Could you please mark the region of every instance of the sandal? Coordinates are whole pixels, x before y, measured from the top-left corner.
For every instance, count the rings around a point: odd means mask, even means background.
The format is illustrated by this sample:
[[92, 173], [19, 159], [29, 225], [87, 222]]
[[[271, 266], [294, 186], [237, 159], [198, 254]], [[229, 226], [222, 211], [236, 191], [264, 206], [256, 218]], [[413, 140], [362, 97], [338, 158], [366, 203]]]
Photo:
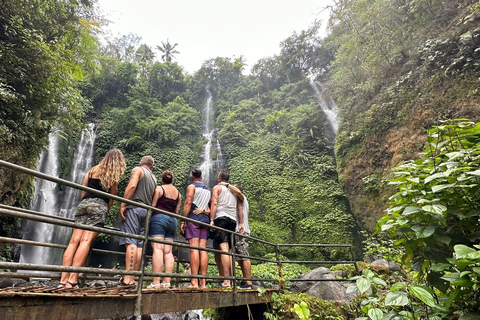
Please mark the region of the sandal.
[[121, 287], [130, 287], [135, 286], [135, 281], [132, 282], [134, 283], [126, 283], [122, 280], [123, 281], [120, 281], [118, 286]]
[[160, 283], [161, 288], [165, 288], [165, 289], [170, 287], [172, 285], [169, 283]]
[[157, 284], [152, 283], [146, 287], [148, 288], [146, 289], [155, 289], [156, 287], [160, 287], [163, 285], [160, 283], [155, 283]]
[[64, 290], [66, 285], [66, 283], [62, 283], [60, 282], [56, 288], [56, 289], [60, 290]]
[[[79, 289], [79, 283], [77, 282], [73, 283], [68, 281], [67, 280], [67, 284], [66, 284], [65, 285], [65, 289]], [[66, 286], [68, 283], [69, 286], [70, 284], [71, 288], [66, 288]]]

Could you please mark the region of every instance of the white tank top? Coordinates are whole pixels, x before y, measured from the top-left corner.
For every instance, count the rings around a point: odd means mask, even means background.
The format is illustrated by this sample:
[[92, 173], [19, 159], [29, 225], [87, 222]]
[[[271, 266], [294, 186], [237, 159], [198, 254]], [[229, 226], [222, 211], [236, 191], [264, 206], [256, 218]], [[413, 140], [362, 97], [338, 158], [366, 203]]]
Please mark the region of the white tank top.
[[210, 191], [206, 185], [200, 182], [196, 182], [193, 184], [195, 187], [195, 192], [194, 197], [192, 202], [199, 208], [205, 210], [208, 208], [208, 204], [210, 200], [211, 195]]
[[225, 216], [230, 218], [235, 221], [237, 216], [236, 212], [237, 210], [237, 199], [235, 195], [225, 186], [219, 185], [221, 188], [221, 192], [218, 198], [217, 206], [217, 210], [215, 218], [223, 217]]

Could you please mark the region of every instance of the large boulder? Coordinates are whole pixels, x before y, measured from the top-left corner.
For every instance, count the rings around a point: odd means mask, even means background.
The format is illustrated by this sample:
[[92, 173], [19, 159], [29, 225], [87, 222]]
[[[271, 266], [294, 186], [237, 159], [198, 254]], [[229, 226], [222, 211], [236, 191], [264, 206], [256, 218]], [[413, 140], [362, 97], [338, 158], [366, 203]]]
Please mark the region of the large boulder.
[[0, 288], [4, 288], [17, 286], [19, 284], [23, 284], [27, 283], [27, 281], [23, 279], [15, 278], [0, 278]]
[[[300, 276], [299, 279], [306, 280], [312, 280], [310, 281], [297, 281], [292, 284], [290, 291], [297, 293], [305, 293], [327, 301], [333, 301], [343, 303], [348, 303], [356, 297], [355, 293], [346, 294], [346, 289], [350, 283], [345, 283], [337, 281], [334, 273], [329, 269], [324, 267], [320, 267]], [[332, 281], [324, 281], [326, 280], [334, 280]], [[320, 279], [323, 281], [316, 281]]]
[[398, 272], [402, 274], [402, 275], [406, 275], [403, 269], [397, 264], [392, 262], [389, 262], [383, 259], [378, 259], [370, 263], [370, 268], [376, 271], [377, 272], [391, 273]]

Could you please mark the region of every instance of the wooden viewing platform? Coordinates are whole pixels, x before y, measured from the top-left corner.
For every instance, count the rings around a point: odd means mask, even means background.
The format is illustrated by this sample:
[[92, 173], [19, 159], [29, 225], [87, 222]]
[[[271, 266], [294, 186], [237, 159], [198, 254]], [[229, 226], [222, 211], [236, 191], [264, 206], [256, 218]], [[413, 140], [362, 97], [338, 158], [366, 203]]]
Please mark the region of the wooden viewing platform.
[[[2, 320], [31, 319], [58, 319], [67, 320], [115, 318], [133, 316], [138, 295], [135, 286], [109, 288], [101, 287], [70, 289], [60, 291], [53, 287], [42, 287], [10, 288], [0, 289], [0, 312]], [[232, 289], [214, 289], [170, 288], [161, 290], [147, 289], [142, 290], [140, 315], [172, 312], [180, 312], [208, 308], [217, 308], [266, 303], [271, 301], [272, 293], [279, 289], [267, 289], [261, 296], [257, 290], [237, 290], [236, 295]]]

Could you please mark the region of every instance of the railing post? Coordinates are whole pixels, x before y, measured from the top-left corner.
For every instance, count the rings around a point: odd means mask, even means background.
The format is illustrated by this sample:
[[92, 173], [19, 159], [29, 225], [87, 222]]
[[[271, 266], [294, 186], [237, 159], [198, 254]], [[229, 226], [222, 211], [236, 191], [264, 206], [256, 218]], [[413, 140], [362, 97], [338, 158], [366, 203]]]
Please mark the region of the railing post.
[[230, 233], [230, 237], [232, 256], [231, 255], [232, 263], [232, 276], [234, 277], [233, 282], [234, 304], [234, 306], [237, 306], [238, 304], [237, 290], [236, 275], [236, 267], [235, 269], [236, 263], [235, 244], [235, 233], [231, 232], [233, 233]]
[[280, 260], [280, 249], [278, 244], [276, 244], [275, 247], [275, 252], [277, 264], [278, 273], [279, 277], [279, 285], [281, 289], [285, 289], [285, 281], [281, 281], [282, 277], [283, 277], [282, 272], [282, 264]]
[[357, 275], [359, 274], [358, 265], [357, 267], [356, 259], [354, 255], [354, 253], [353, 246], [350, 246], [350, 250], [352, 258], [352, 261], [354, 261], [355, 273]]
[[141, 307], [143, 281], [145, 270], [145, 260], [148, 242], [149, 226], [150, 218], [151, 220], [152, 210], [148, 208], [145, 224], [145, 234], [141, 260], [140, 262], [140, 266], [141, 274], [138, 279], [137, 296], [135, 304], [134, 316], [138, 316], [142, 314], [141, 312], [142, 306]]
[[[180, 270], [179, 271], [180, 259], [180, 247], [176, 246], [177, 254], [176, 269], [176, 273], [179, 274]], [[179, 285], [179, 278], [178, 277], [176, 278], [175, 279], [176, 286], [178, 289]]]

